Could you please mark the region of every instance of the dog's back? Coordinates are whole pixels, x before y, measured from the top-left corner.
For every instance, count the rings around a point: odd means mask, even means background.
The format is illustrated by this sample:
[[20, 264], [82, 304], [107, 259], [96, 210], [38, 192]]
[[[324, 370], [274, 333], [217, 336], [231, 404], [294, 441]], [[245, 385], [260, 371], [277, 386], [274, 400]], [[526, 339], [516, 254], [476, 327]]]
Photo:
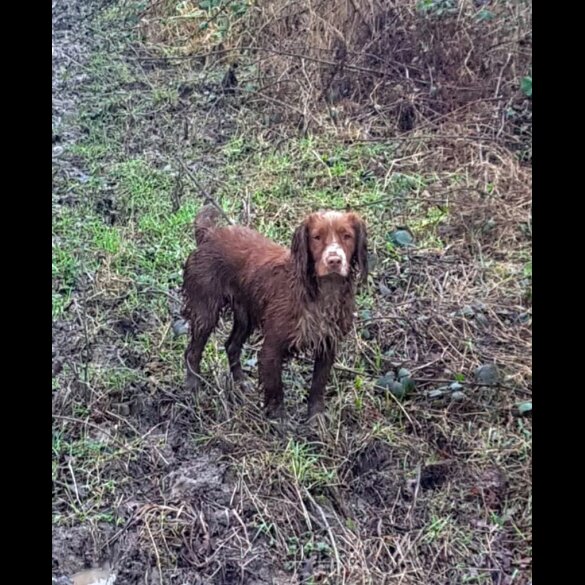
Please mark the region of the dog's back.
[[240, 225], [224, 226], [218, 226], [219, 213], [213, 206], [205, 206], [195, 218], [195, 236], [198, 247], [188, 262], [186, 268], [199, 266], [201, 270], [214, 272], [225, 281], [225, 276], [252, 276], [266, 264], [274, 265], [285, 261], [290, 255], [289, 250], [267, 238], [255, 230]]
[[272, 296], [274, 283], [270, 276], [279, 265], [283, 267], [291, 255], [289, 250], [265, 237], [256, 231], [243, 226], [218, 226], [219, 213], [214, 207], [205, 206], [196, 217], [194, 227], [197, 248], [189, 257], [185, 265], [183, 290], [188, 305], [193, 307], [197, 305], [203, 310], [204, 305], [221, 306], [237, 303], [244, 297], [251, 306], [260, 303], [268, 296]]

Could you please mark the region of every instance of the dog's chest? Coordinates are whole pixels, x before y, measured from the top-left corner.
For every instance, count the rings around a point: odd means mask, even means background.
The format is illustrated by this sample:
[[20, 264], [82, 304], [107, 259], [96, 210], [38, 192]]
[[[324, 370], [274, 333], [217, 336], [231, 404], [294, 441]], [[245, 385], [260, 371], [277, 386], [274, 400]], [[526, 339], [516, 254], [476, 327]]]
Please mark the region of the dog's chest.
[[294, 345], [300, 351], [313, 351], [323, 346], [327, 343], [335, 346], [349, 331], [353, 320], [354, 302], [351, 290], [335, 288], [331, 287], [322, 291], [317, 301], [304, 306], [298, 321]]

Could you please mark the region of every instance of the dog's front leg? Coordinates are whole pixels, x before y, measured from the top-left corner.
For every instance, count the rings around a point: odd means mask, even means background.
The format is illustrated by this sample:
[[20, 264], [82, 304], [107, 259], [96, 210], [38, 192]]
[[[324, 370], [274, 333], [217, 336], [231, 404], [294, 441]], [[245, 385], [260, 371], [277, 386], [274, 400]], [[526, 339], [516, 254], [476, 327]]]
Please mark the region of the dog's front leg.
[[282, 368], [284, 357], [284, 353], [278, 343], [276, 343], [271, 338], [267, 337], [264, 341], [259, 356], [259, 374], [261, 386], [264, 390], [264, 405], [268, 417], [280, 419], [284, 417], [284, 398], [282, 382]]
[[310, 419], [319, 414], [323, 413], [325, 409], [324, 400], [324, 392], [335, 357], [335, 352], [330, 345], [326, 346], [318, 349], [315, 353], [315, 360], [311, 387], [308, 402], [308, 418]]

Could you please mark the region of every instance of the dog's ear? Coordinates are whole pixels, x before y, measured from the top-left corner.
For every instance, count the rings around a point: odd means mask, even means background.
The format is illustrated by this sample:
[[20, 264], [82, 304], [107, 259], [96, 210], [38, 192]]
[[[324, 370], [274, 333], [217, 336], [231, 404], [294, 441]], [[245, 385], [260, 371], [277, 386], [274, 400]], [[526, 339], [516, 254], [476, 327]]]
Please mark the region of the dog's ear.
[[311, 299], [315, 298], [317, 291], [317, 285], [314, 267], [314, 262], [309, 247], [309, 221], [307, 218], [295, 231], [293, 237], [291, 248], [291, 252], [297, 276], [299, 280]]
[[367, 281], [368, 273], [368, 261], [367, 238], [367, 232], [365, 223], [356, 213], [351, 213], [351, 216], [356, 237], [356, 245], [353, 256], [350, 263], [359, 270], [361, 280], [364, 285]]

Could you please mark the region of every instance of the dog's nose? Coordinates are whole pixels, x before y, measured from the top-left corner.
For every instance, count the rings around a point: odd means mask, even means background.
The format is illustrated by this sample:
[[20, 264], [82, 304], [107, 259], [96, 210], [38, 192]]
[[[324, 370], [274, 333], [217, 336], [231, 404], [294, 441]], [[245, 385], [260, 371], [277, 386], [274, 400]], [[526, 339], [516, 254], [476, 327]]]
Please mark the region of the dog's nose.
[[336, 269], [341, 267], [342, 259], [338, 256], [332, 256], [334, 255], [327, 257], [327, 266], [332, 269]]

